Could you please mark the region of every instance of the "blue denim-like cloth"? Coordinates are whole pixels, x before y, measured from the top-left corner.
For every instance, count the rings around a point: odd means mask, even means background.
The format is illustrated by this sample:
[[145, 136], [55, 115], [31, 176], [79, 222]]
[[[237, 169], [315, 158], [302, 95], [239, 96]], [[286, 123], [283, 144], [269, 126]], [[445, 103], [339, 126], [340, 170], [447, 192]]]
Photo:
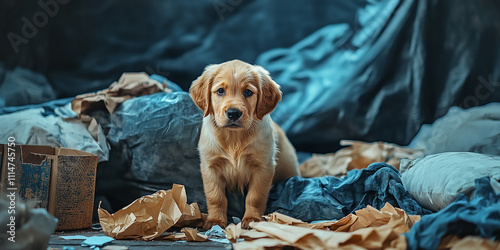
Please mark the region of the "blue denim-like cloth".
[[476, 179], [476, 190], [474, 196], [471, 200], [465, 195], [460, 196], [457, 200], [442, 210], [430, 215], [423, 216], [420, 221], [413, 226], [410, 232], [405, 234], [408, 245], [408, 249], [436, 249], [443, 237], [447, 235], [455, 235], [462, 237], [469, 235], [474, 235], [495, 240], [500, 240], [500, 194], [496, 194], [491, 186], [489, 177], [484, 177]]
[[266, 214], [276, 211], [305, 221], [339, 219], [359, 209], [365, 208], [368, 204], [380, 210], [388, 201], [391, 205], [404, 209], [409, 214], [414, 214], [422, 215], [431, 213], [431, 211], [421, 207], [404, 187], [401, 181], [400, 175], [397, 169], [390, 165], [382, 163], [373, 163], [365, 169], [349, 171], [347, 176], [343, 178], [338, 178], [329, 176], [312, 178], [293, 177], [274, 186], [269, 195]]

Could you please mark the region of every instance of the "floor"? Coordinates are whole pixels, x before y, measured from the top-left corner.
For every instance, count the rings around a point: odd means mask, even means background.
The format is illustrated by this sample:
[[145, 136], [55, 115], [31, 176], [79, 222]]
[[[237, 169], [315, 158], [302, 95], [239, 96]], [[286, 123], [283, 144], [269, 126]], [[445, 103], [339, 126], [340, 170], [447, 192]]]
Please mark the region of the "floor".
[[[107, 246], [123, 246], [127, 248], [111, 248], [113, 249], [120, 250], [124, 249], [137, 250], [141, 249], [145, 250], [174, 249], [191, 249], [202, 248], [207, 250], [224, 249], [232, 249], [232, 245], [227, 243], [222, 243], [210, 241], [206, 242], [196, 242], [174, 241], [149, 241], [123, 240], [114, 240]], [[58, 236], [62, 236], [81, 235], [89, 237], [92, 236], [104, 236], [103, 230], [88, 230], [60, 231], [53, 234], [49, 242], [49, 249], [53, 250], [60, 249], [66, 249], [70, 250], [72, 249], [67, 247], [73, 247], [74, 250], [89, 250], [89, 247], [82, 247], [80, 243], [84, 240], [66, 240]]]

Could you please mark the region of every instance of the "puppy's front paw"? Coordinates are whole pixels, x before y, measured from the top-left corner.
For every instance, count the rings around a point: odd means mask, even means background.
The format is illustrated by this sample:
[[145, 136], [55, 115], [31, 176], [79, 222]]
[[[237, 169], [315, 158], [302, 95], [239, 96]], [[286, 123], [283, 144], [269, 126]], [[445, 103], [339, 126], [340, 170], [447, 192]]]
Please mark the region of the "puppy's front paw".
[[241, 226], [244, 229], [251, 229], [249, 224], [252, 222], [256, 222], [263, 221], [263, 218], [259, 216], [260, 217], [245, 217], [242, 219]]
[[222, 221], [224, 220], [214, 219], [208, 219], [205, 223], [203, 227], [203, 230], [208, 230], [212, 228], [213, 226], [218, 225], [222, 228], [226, 228], [227, 224], [227, 222]]

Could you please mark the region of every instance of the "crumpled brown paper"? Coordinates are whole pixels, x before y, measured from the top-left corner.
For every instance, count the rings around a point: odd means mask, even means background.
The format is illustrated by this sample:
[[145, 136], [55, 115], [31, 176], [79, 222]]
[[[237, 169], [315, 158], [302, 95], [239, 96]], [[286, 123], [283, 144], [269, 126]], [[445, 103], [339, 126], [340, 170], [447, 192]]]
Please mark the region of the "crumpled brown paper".
[[244, 233], [248, 232], [249, 230], [241, 228], [241, 223], [236, 224], [238, 225], [232, 224], [228, 225], [223, 231], [223, 232], [226, 236], [226, 237], [230, 242], [234, 243], [239, 239], [241, 238], [241, 234]]
[[490, 239], [478, 237], [479, 236], [467, 236], [463, 238], [458, 238], [460, 237], [454, 235], [450, 235], [443, 238], [440, 243], [437, 249], [440, 250], [467, 250], [472, 249], [477, 250], [481, 250], [500, 249], [500, 241], [494, 241]]
[[420, 215], [407, 215], [405, 211], [399, 208], [393, 207], [390, 203], [386, 203], [383, 208], [379, 210], [369, 205], [365, 208], [355, 211], [355, 214], [350, 214], [340, 219], [340, 220], [315, 223], [310, 224], [294, 218], [275, 212], [265, 217], [267, 221], [276, 223], [317, 229], [321, 229], [339, 232], [352, 232], [362, 228], [373, 227], [377, 227], [388, 224], [391, 224], [397, 233], [404, 233], [409, 231], [413, 225], [415, 223], [420, 220]]
[[392, 143], [378, 142], [369, 143], [357, 141], [351, 141], [343, 140], [339, 143], [343, 146], [350, 146], [339, 150], [335, 153], [320, 155], [315, 154], [309, 159], [302, 163], [300, 167], [301, 176], [306, 177], [336, 176], [339, 177], [345, 175], [349, 170], [366, 168], [370, 164], [376, 162], [384, 162], [393, 166], [399, 169], [399, 163], [401, 159], [414, 159], [423, 154], [423, 151], [402, 147]]
[[198, 233], [197, 229], [191, 228], [184, 228], [180, 230], [183, 233], [171, 234], [161, 239], [166, 240], [171, 240], [175, 241], [182, 240], [192, 242], [201, 242], [208, 241], [208, 236]]
[[235, 249], [265, 248], [289, 246], [310, 249], [315, 248], [322, 249], [329, 248], [350, 249], [354, 248], [385, 249], [406, 249], [406, 240], [401, 234], [409, 231], [413, 224], [420, 219], [420, 216], [409, 216], [402, 209], [396, 208], [387, 203], [382, 209], [378, 210], [370, 206], [356, 211], [355, 214], [351, 214], [337, 221], [332, 221], [310, 224], [288, 216], [277, 213], [273, 213], [265, 218], [269, 221], [264, 222], [250, 223], [253, 230], [241, 233], [241, 237], [245, 239], [245, 241], [234, 244]]
[[127, 206], [113, 214], [111, 214], [105, 210], [99, 207], [98, 211], [100, 223], [105, 235], [118, 239], [132, 239], [151, 240], [159, 236], [171, 227], [179, 227], [190, 226], [195, 227], [203, 225], [203, 221], [206, 217], [206, 214], [202, 214], [199, 209], [197, 203], [187, 204], [187, 198], [184, 186], [180, 185], [174, 184], [171, 190], [161, 190], [151, 195], [144, 196], [136, 200]]
[[406, 249], [406, 241], [404, 236], [398, 234], [393, 231], [391, 225], [385, 225], [378, 228], [363, 228], [351, 233], [339, 232], [335, 232], [324, 230], [307, 228], [274, 223], [270, 222], [253, 222], [249, 225], [258, 231], [256, 232], [251, 231], [242, 235], [245, 241], [234, 244], [234, 249], [249, 249], [278, 247], [291, 246], [303, 249], [352, 249], [356, 248], [361, 249], [365, 248], [370, 249]]
[[111, 115], [118, 104], [130, 98], [161, 92], [171, 92], [171, 90], [166, 87], [166, 83], [161, 83], [155, 80], [149, 78], [148, 74], [142, 72], [140, 73], [123, 73], [119, 80], [111, 84], [109, 88], [94, 93], [90, 93], [76, 96], [76, 97], [72, 102], [72, 108], [78, 115], [80, 117], [87, 114], [91, 111], [98, 109], [102, 109], [106, 108]]

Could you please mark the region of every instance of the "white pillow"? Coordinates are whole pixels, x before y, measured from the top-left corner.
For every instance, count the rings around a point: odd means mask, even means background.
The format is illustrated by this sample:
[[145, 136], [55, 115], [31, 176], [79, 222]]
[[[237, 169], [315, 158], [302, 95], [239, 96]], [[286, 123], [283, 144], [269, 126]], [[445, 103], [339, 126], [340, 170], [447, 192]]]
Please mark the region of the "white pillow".
[[467, 152], [447, 152], [427, 156], [413, 160], [401, 160], [400, 168], [403, 184], [420, 205], [430, 210], [437, 211], [447, 206], [451, 203], [461, 194], [471, 195], [475, 189], [475, 179], [486, 176], [488, 176], [493, 180], [500, 180], [500, 156], [489, 155]]

